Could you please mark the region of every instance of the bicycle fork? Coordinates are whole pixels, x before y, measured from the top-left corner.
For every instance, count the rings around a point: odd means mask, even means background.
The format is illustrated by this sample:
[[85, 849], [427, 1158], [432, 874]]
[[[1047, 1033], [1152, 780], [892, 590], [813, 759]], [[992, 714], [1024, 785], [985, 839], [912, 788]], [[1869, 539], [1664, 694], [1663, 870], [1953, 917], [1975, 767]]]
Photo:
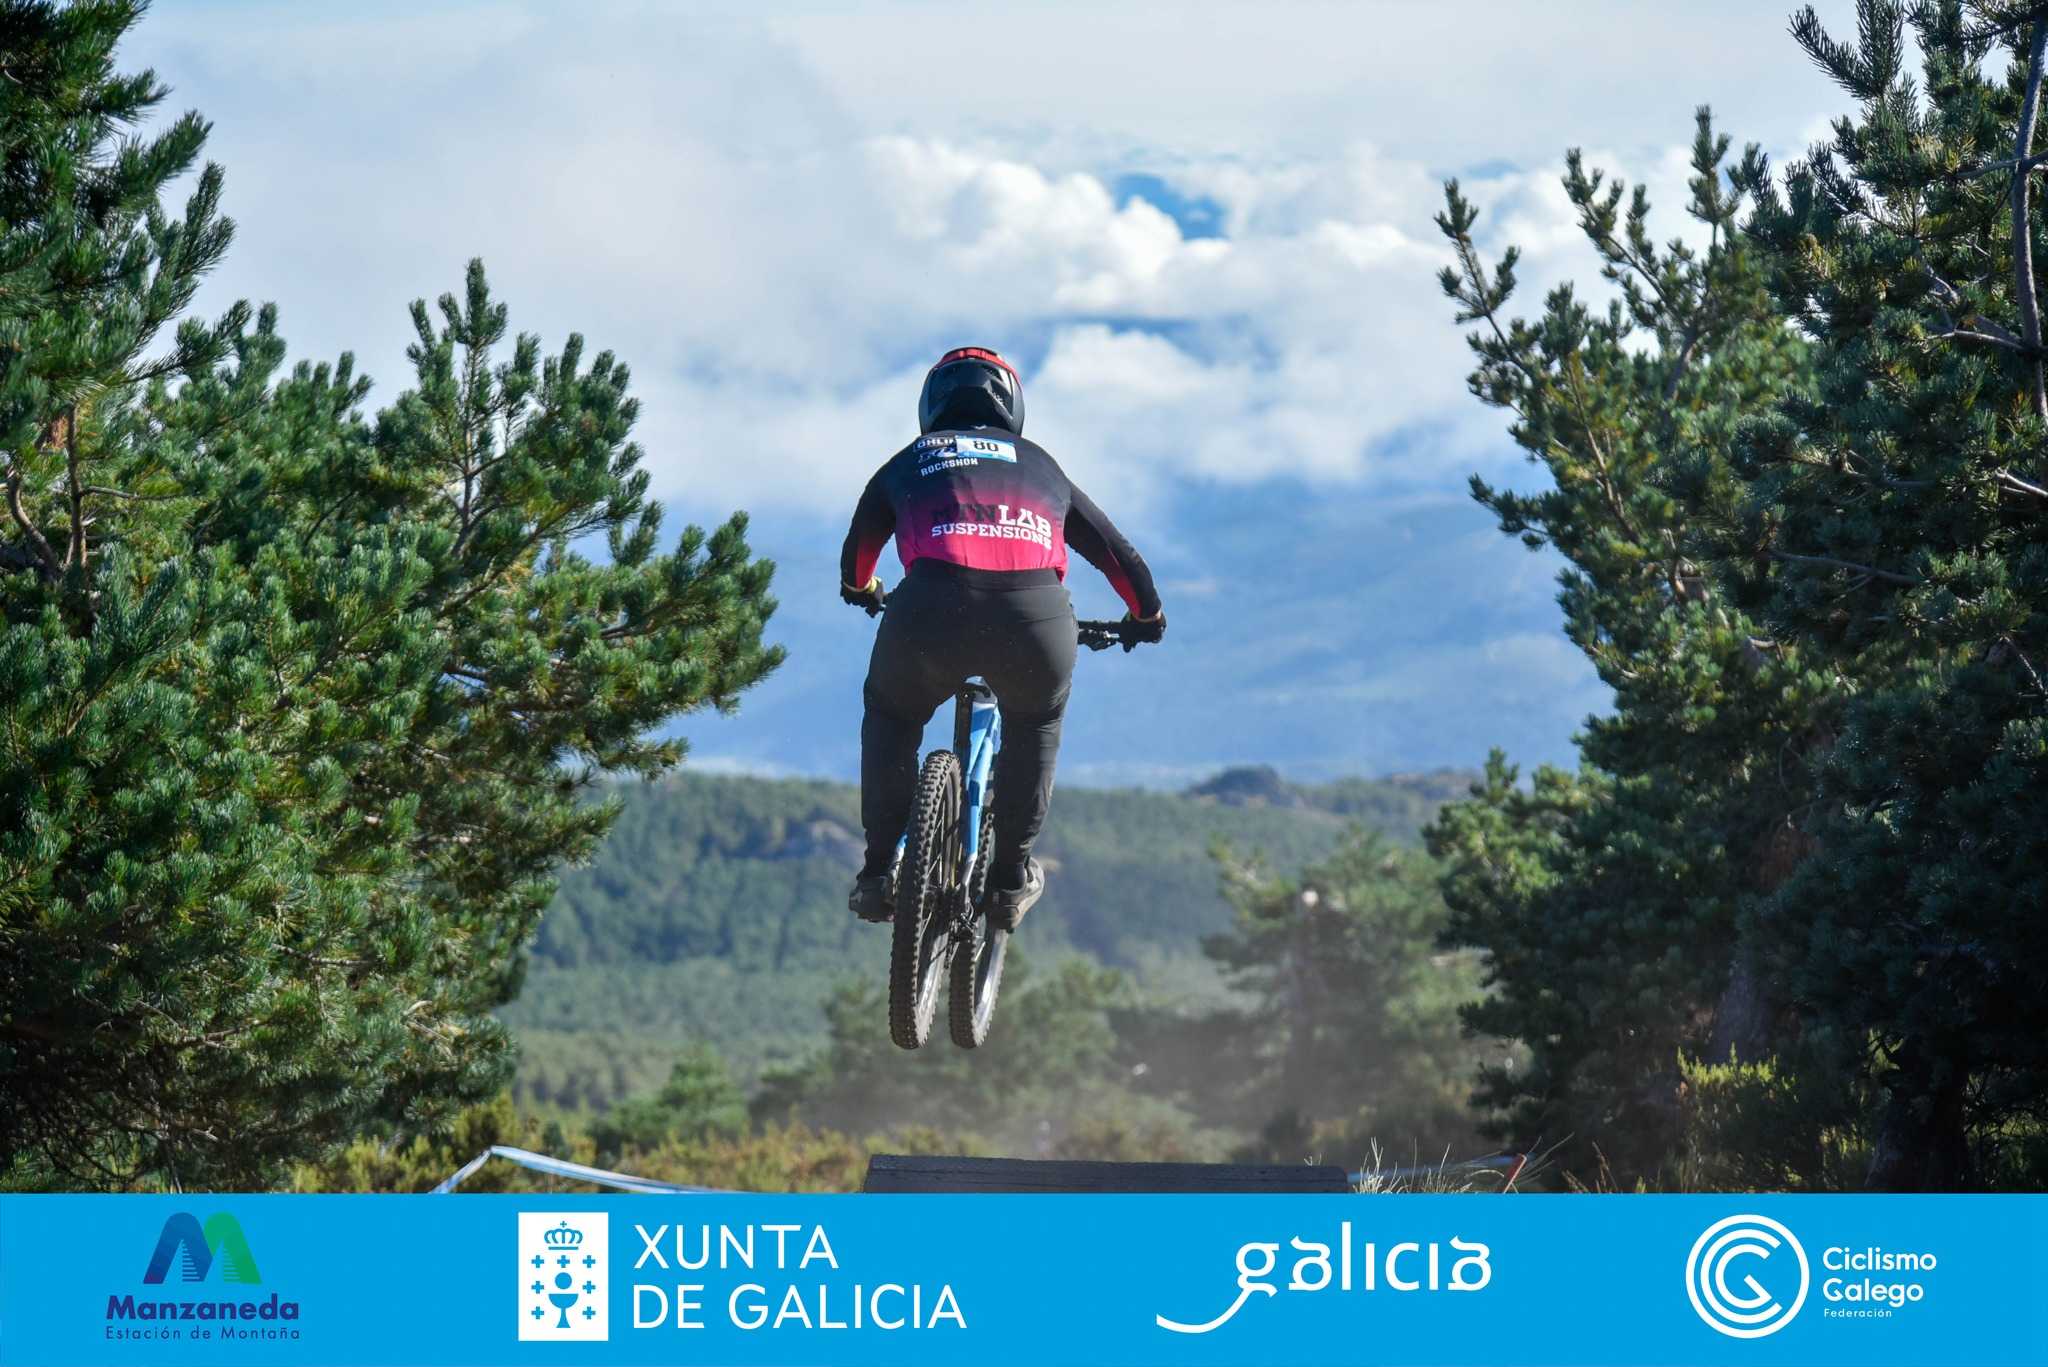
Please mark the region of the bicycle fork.
[[994, 692], [979, 680], [970, 680], [957, 693], [954, 726], [954, 750], [961, 760], [966, 790], [962, 814], [960, 879], [950, 937], [958, 944], [973, 939], [975, 870], [981, 857], [982, 815], [992, 798], [993, 764], [1001, 743], [1001, 716]]

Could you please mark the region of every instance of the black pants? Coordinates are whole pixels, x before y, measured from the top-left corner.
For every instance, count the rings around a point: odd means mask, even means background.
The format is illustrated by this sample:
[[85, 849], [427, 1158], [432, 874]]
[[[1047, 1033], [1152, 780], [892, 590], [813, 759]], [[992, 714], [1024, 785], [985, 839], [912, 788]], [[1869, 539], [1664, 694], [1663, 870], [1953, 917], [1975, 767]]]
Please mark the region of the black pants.
[[1022, 864], [1045, 819], [1078, 645], [1070, 594], [1048, 573], [956, 575], [938, 563], [920, 560], [890, 597], [877, 634], [864, 690], [865, 713], [862, 731], [862, 817], [867, 840], [866, 873], [886, 871], [911, 813], [922, 732], [938, 706], [954, 697], [966, 677], [979, 675], [998, 696], [1004, 738], [995, 764], [995, 864], [999, 870]]

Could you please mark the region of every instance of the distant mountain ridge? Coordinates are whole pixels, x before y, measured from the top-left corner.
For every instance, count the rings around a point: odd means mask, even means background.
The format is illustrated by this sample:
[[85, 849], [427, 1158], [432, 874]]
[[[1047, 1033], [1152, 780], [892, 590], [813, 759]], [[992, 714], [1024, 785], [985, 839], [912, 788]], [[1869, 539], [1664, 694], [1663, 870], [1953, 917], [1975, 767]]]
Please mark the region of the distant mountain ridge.
[[1334, 815], [1356, 817], [1393, 836], [1411, 838], [1402, 825], [1416, 810], [1433, 812], [1434, 808], [1464, 795], [1475, 775], [1468, 771], [1444, 769], [1410, 774], [1392, 774], [1379, 779], [1345, 779], [1313, 785], [1287, 781], [1273, 765], [1233, 766], [1183, 790], [1183, 797], [1237, 807], [1262, 806], [1311, 809]]

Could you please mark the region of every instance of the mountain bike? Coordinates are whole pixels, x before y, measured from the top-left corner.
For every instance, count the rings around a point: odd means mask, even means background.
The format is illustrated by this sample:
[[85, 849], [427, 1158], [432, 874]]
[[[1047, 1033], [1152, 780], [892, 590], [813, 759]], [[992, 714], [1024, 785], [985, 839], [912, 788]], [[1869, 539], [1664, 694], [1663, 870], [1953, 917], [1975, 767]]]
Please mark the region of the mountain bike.
[[[892, 1042], [905, 1049], [917, 1049], [927, 1041], [935, 1018], [940, 987], [949, 979], [949, 1030], [956, 1046], [975, 1049], [987, 1039], [1001, 982], [1009, 932], [989, 926], [983, 907], [993, 855], [995, 757], [1001, 745], [1001, 716], [994, 693], [980, 679], [968, 679], [956, 693], [952, 747], [928, 753], [919, 772], [910, 822], [898, 847], [889, 982], [889, 1019]], [[1134, 643], [1120, 622], [1080, 621], [1079, 643], [1095, 651]]]

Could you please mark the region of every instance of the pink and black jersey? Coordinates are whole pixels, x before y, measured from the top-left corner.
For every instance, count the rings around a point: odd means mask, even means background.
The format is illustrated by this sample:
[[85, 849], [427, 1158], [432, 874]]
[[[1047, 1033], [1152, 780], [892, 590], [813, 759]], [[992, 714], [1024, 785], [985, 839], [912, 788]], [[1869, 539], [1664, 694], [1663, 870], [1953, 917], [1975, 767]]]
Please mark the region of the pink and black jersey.
[[1019, 574], [1022, 582], [1065, 578], [1070, 547], [1102, 572], [1135, 616], [1151, 617], [1161, 605], [1144, 560], [1094, 503], [1069, 481], [1052, 457], [1036, 444], [997, 428], [930, 432], [893, 456], [870, 480], [858, 504], [842, 552], [842, 580], [854, 589], [869, 583], [883, 547], [893, 534], [905, 571], [921, 559], [942, 562], [970, 574]]

